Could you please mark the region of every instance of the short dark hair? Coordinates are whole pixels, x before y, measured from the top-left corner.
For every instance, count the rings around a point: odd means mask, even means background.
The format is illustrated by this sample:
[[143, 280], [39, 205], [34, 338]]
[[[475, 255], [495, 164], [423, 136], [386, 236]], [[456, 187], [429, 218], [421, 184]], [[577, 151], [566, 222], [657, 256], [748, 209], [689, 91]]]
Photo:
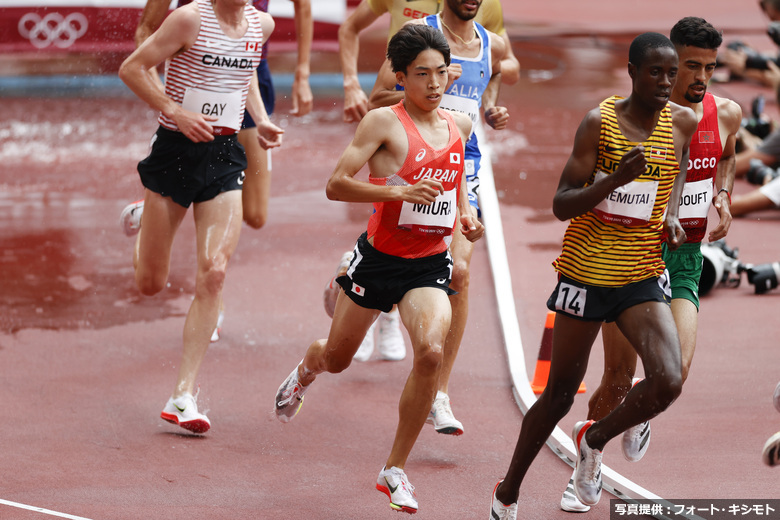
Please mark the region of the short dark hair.
[[650, 49], [671, 48], [676, 54], [676, 50], [670, 39], [660, 33], [650, 32], [646, 32], [636, 37], [632, 42], [629, 49], [629, 62], [638, 67], [642, 65]]
[[705, 49], [715, 50], [719, 48], [723, 40], [721, 31], [716, 30], [712, 25], [702, 18], [698, 17], [686, 17], [679, 20], [670, 31], [670, 39], [674, 45], [678, 47], [689, 46]]
[[443, 55], [446, 65], [450, 65], [450, 49], [446, 39], [441, 31], [430, 26], [419, 24], [406, 24], [392, 37], [388, 44], [386, 57], [391, 61], [393, 72], [406, 72], [408, 67], [423, 50], [432, 49], [438, 51]]

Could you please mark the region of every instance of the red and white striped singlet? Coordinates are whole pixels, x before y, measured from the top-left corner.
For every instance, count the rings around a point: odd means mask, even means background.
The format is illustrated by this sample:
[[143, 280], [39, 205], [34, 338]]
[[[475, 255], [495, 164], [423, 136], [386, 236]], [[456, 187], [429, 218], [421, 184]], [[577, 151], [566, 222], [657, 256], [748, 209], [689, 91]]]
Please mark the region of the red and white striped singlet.
[[[165, 92], [179, 105], [195, 112], [194, 103], [202, 114], [219, 116], [220, 120], [213, 124], [239, 130], [242, 121], [251, 77], [260, 61], [262, 53], [263, 32], [259, 13], [253, 6], [247, 5], [244, 12], [248, 23], [247, 32], [239, 39], [232, 39], [224, 34], [215, 15], [211, 0], [197, 0], [200, 17], [200, 28], [197, 39], [191, 48], [169, 60], [166, 70]], [[176, 131], [178, 127], [173, 120], [161, 114], [158, 121], [165, 128]]]

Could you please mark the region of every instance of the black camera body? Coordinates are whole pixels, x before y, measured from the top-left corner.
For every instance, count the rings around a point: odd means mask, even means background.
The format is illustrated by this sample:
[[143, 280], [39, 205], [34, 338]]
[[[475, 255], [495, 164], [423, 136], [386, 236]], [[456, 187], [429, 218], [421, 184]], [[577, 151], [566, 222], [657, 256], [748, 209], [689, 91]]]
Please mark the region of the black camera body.
[[777, 288], [780, 275], [780, 262], [775, 262], [757, 265], [745, 265], [745, 272], [747, 273], [748, 281], [754, 286], [755, 294], [763, 294], [772, 289]]
[[[780, 66], [777, 58], [759, 52], [748, 45], [740, 41], [735, 41], [728, 44], [727, 48], [745, 53], [747, 57], [745, 65], [746, 69], [768, 70], [767, 62], [771, 60]], [[770, 38], [780, 47], [780, 22], [771, 22], [768, 31]]]
[[769, 22], [767, 33], [772, 40], [776, 45], [780, 46], [780, 22], [776, 21]]
[[780, 172], [778, 169], [765, 165], [760, 159], [752, 158], [749, 163], [749, 168], [746, 174], [746, 180], [750, 183], [755, 185], [762, 186], [780, 176]]

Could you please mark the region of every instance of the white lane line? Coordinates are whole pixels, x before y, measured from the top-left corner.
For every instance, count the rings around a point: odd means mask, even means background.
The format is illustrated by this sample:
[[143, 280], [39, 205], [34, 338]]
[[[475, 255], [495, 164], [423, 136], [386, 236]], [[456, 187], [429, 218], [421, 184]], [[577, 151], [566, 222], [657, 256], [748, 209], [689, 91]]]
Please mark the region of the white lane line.
[[54, 511], [43, 508], [14, 502], [2, 499], [0, 499], [0, 505], [5, 505], [21, 509], [24, 509], [52, 516], [74, 520], [91, 520], [87, 518]]
[[[479, 177], [480, 181], [479, 197], [495, 291], [510, 372], [512, 378], [515, 396], [522, 413], [526, 413], [536, 400], [528, 378], [522, 342], [512, 288], [511, 277], [492, 166], [492, 152], [481, 125], [476, 125], [475, 130], [482, 155]], [[650, 500], [662, 505], [665, 511], [671, 510], [672, 504], [606, 466], [602, 465], [603, 488], [617, 497], [627, 502], [634, 502], [638, 500]], [[575, 449], [572, 439], [557, 425], [547, 442], [551, 450], [573, 468], [575, 458]], [[669, 518], [661, 514], [654, 517], [663, 520]], [[688, 516], [685, 518], [696, 519], [700, 517]]]

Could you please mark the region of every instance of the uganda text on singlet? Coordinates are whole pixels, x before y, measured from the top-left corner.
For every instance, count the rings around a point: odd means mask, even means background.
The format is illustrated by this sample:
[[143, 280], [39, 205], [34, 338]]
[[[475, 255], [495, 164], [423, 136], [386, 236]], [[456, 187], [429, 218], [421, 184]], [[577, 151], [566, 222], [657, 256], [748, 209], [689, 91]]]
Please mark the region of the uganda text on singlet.
[[424, 179], [438, 180], [443, 186], [443, 193], [430, 205], [409, 203], [404, 201], [374, 202], [374, 212], [368, 222], [367, 235], [370, 240], [373, 236], [373, 247], [383, 253], [406, 258], [419, 258], [441, 253], [449, 247], [444, 238], [451, 235], [455, 225], [463, 171], [463, 145], [459, 131], [451, 115], [442, 109], [437, 109], [438, 115], [448, 122], [449, 138], [447, 145], [438, 150], [433, 149], [422, 137], [401, 102], [391, 107], [406, 131], [409, 146], [407, 155], [399, 171], [388, 177], [369, 176], [369, 182], [378, 185], [412, 185]]
[[615, 111], [615, 101], [622, 98], [614, 96], [600, 103], [601, 124], [598, 155], [595, 169], [586, 185], [591, 185], [597, 178], [615, 173], [623, 155], [639, 144], [643, 144], [648, 165], [646, 172], [632, 182], [615, 190], [591, 211], [572, 219], [565, 233], [561, 255], [552, 263], [556, 271], [575, 280], [591, 285], [613, 287], [625, 285], [663, 274], [664, 266], [661, 253], [664, 214], [679, 166], [675, 157], [671, 109], [668, 103], [661, 112], [653, 133], [642, 143], [628, 141], [621, 133]]
[[[263, 34], [260, 16], [257, 10], [250, 5], [245, 6], [244, 13], [248, 22], [248, 28], [240, 39], [232, 39], [224, 34], [214, 13], [211, 0], [197, 0], [200, 17], [200, 29], [196, 40], [190, 49], [170, 59], [166, 66], [165, 91], [167, 95], [186, 110], [217, 117], [216, 121], [210, 122], [213, 126], [239, 130], [242, 122], [250, 80], [261, 58]], [[161, 113], [158, 123], [170, 130], [179, 130], [175, 122]]]

